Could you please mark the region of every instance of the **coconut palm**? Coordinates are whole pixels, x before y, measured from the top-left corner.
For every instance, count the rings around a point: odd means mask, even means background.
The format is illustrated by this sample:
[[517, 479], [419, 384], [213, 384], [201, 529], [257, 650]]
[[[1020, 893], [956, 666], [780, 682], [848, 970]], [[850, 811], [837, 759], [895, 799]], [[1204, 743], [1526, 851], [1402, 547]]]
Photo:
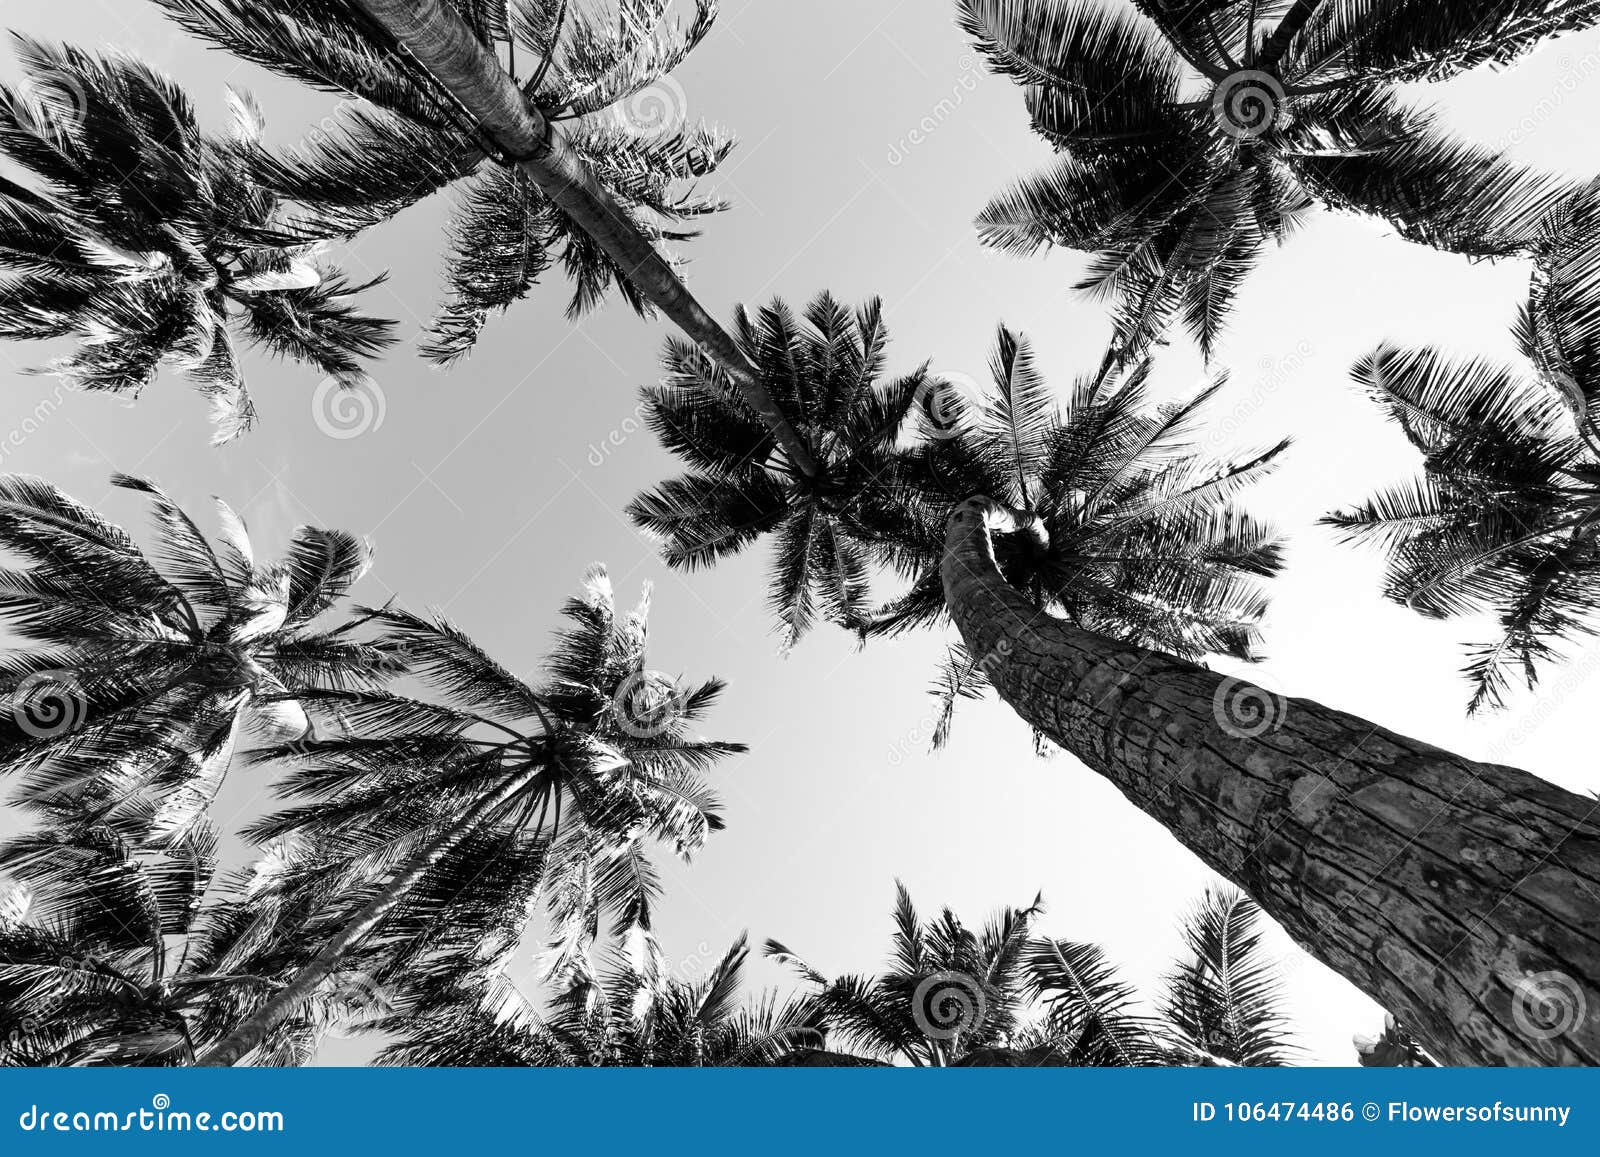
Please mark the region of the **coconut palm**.
[[[1184, 658], [1101, 633], [1043, 609], [998, 566], [997, 541], [1024, 534], [1049, 550], [1042, 520], [980, 491], [942, 509], [944, 534], [939, 566], [945, 604], [966, 648], [997, 693], [1035, 732], [1107, 778], [1215, 871], [1237, 884], [1312, 953], [1405, 1020], [1434, 1055], [1453, 1063], [1600, 1063], [1600, 993], [1591, 984], [1580, 1007], [1590, 1011], [1562, 1035], [1529, 1037], [1518, 1024], [1519, 977], [1494, 966], [1510, 952], [1537, 968], [1600, 977], [1600, 940], [1581, 897], [1600, 893], [1600, 845], [1592, 802], [1517, 769], [1478, 764], [1309, 700], [1288, 698]], [[852, 508], [851, 517], [889, 561], [928, 551], [918, 507], [936, 492], [910, 451], [885, 463], [904, 474], [879, 488], [890, 501]], [[1229, 483], [1194, 493], [1194, 507], [1225, 508]], [[1457, 891], [1442, 917], [1431, 880], [1450, 879]], [[1408, 968], [1437, 981], [1426, 993], [1398, 979]], [[935, 388], [925, 398], [935, 420], [952, 411]], [[1479, 856], [1473, 841], [1491, 837], [1507, 858]], [[1409, 962], [1403, 967], [1377, 957], [1378, 944]], [[1115, 372], [1127, 347], [1105, 360], [1101, 373]], [[1374, 789], [1383, 794], [1381, 819], [1371, 812]], [[1528, 900], [1530, 884], [1550, 905]]]
[[875, 298], [851, 313], [825, 292], [808, 305], [802, 323], [780, 299], [752, 316], [740, 308], [734, 329], [742, 350], [763, 374], [773, 398], [811, 450], [818, 469], [808, 476], [778, 453], [776, 439], [760, 416], [745, 405], [725, 375], [704, 353], [689, 344], [672, 340], [665, 349], [663, 383], [643, 391], [646, 422], [694, 471], [636, 498], [627, 511], [637, 524], [662, 540], [664, 558], [671, 566], [692, 571], [742, 550], [766, 533], [775, 537], [770, 603], [779, 622], [783, 646], [788, 648], [821, 617], [852, 622], [869, 608], [871, 544], [878, 536], [867, 523], [893, 507], [892, 449], [910, 412], [933, 386], [925, 367], [893, 381], [883, 377], [887, 333]]
[[391, 323], [361, 314], [349, 299], [381, 278], [356, 285], [321, 256], [322, 243], [338, 235], [338, 228], [312, 215], [286, 216], [278, 199], [251, 179], [240, 157], [257, 144], [262, 120], [248, 98], [232, 92], [233, 137], [221, 140], [201, 132], [189, 99], [172, 81], [130, 57], [100, 56], [17, 37], [22, 80], [0, 86], [0, 152], [31, 178], [31, 186], [0, 177], [0, 270], [9, 276], [0, 299], [0, 336], [16, 339], [77, 338], [77, 350], [49, 368], [79, 388], [137, 395], [165, 365], [184, 371], [212, 402], [218, 442], [249, 428], [254, 414], [237, 350], [241, 342], [305, 364], [347, 387], [365, 380], [361, 364], [391, 343]]
[[650, 92], [709, 32], [715, 12], [714, 0], [696, 0], [687, 22], [672, 22], [672, 0], [518, 0], [496, 5], [463, 0], [329, 0], [312, 5], [278, 0], [154, 0], [184, 27], [236, 55], [317, 87], [365, 100], [335, 133], [312, 138], [298, 154], [274, 158], [258, 151], [254, 172], [267, 184], [357, 229], [443, 188], [464, 182], [452, 235], [451, 298], [437, 319], [424, 352], [443, 362], [467, 352], [488, 315], [521, 299], [558, 256], [575, 288], [573, 309], [587, 308], [613, 286], [637, 309], [659, 308], [727, 373], [748, 404], [767, 419], [796, 470], [814, 473], [809, 451], [773, 402], [760, 375], [684, 285], [660, 243], [687, 238], [683, 223], [721, 208], [721, 201], [694, 193], [693, 182], [713, 172], [732, 146], [714, 130], [675, 123], [673, 85]]
[[[0, 851], [0, 869], [10, 881], [7, 904], [0, 905], [0, 1065], [179, 1065], [192, 1063], [205, 1044], [283, 985], [307, 950], [293, 910], [251, 898], [245, 878], [218, 872], [215, 833], [207, 821], [198, 821], [156, 853], [124, 838], [121, 825], [81, 809], [60, 806], [45, 829], [13, 839]], [[328, 988], [299, 1017], [282, 1023], [262, 1045], [263, 1064], [300, 1064], [312, 1057], [323, 1026], [351, 1006], [350, 993]]]
[[[434, 962], [449, 971], [466, 947], [451, 932], [453, 925], [481, 937], [486, 909], [519, 930], [537, 897], [560, 935], [552, 952], [559, 968], [596, 939], [602, 919], [614, 916], [630, 934], [647, 935], [659, 880], [646, 852], [659, 841], [688, 858], [722, 822], [702, 772], [743, 745], [697, 738], [686, 729], [714, 703], [723, 686], [714, 679], [691, 687], [645, 666], [648, 597], [628, 616], [617, 614], [605, 570], [596, 566], [563, 612], [572, 622], [559, 636], [538, 687], [514, 676], [450, 623], [395, 610], [371, 612], [385, 646], [401, 651], [434, 699], [371, 691], [320, 691], [305, 700], [314, 709], [338, 714], [345, 733], [261, 750], [257, 760], [294, 762], [281, 790], [302, 801], [251, 826], [255, 840], [305, 842], [317, 868], [288, 879], [289, 890], [308, 895], [340, 925], [289, 985], [201, 1059], [206, 1064], [236, 1063], [332, 975], [375, 953], [400, 975]], [[497, 864], [497, 887], [476, 885], [485, 863]], [[510, 953], [516, 941], [502, 927], [495, 951]], [[464, 896], [475, 916], [465, 921], [457, 909]]]
[[1316, 205], [1383, 218], [1408, 240], [1481, 257], [1530, 252], [1531, 226], [1570, 191], [1566, 184], [1457, 137], [1399, 99], [1391, 87], [1402, 82], [1444, 80], [1478, 64], [1502, 65], [1551, 35], [1593, 25], [1600, 17], [1596, 0], [1448, 0], [1353, 4], [1306, 0], [1140, 0], [1132, 5], [1104, 0], [959, 0], [959, 21], [996, 72], [1022, 85], [1032, 128], [1062, 155], [1053, 166], [995, 198], [978, 216], [984, 242], [1019, 255], [1058, 245], [1094, 254], [1080, 289], [1116, 298], [1119, 328], [1129, 338], [1159, 335], [1177, 313], [1209, 356], [1225, 323], [1234, 295], [1270, 242], [1281, 242]]
[[154, 510], [157, 536], [152, 558], [120, 527], [39, 478], [0, 476], [0, 545], [31, 566], [0, 570], [0, 616], [21, 640], [0, 658], [5, 711], [0, 712], [0, 768], [25, 777], [23, 804], [33, 808], [75, 799], [109, 813], [136, 796], [152, 806], [150, 838], [159, 840], [183, 831], [213, 799], [244, 734], [301, 740], [313, 732], [298, 695], [313, 687], [353, 688], [373, 685], [399, 669], [392, 653], [350, 637], [350, 624], [329, 627], [324, 619], [368, 567], [369, 547], [348, 533], [307, 526], [295, 530], [280, 561], [257, 559], [242, 519], [219, 500], [222, 538], [214, 544], [170, 497], [150, 480], [117, 474], [111, 484], [146, 496]]
[[[159, 0], [183, 25], [240, 55], [306, 82], [362, 96], [372, 104], [346, 105], [337, 126], [280, 155], [257, 149], [252, 158], [256, 178], [295, 201], [336, 217], [354, 230], [376, 223], [440, 189], [458, 188], [446, 274], [449, 294], [423, 346], [426, 356], [445, 363], [469, 353], [488, 317], [522, 299], [559, 258], [574, 288], [569, 313], [588, 310], [613, 287], [640, 312], [651, 308], [616, 262], [488, 141], [417, 58], [400, 52], [357, 3], [305, 5]], [[715, 7], [703, 1], [686, 26], [669, 21], [669, 5], [651, 0], [623, 0], [619, 18], [582, 4], [529, 0], [511, 5], [465, 3], [456, 7], [477, 38], [509, 56], [510, 78], [547, 119], [563, 122], [565, 138], [638, 227], [655, 240], [684, 240], [681, 223], [725, 207], [721, 201], [693, 193], [692, 182], [713, 172], [733, 143], [704, 124], [678, 124], [667, 89], [651, 90], [710, 32]]]
[[829, 980], [777, 941], [768, 941], [767, 953], [793, 966], [811, 990], [809, 1001], [817, 1020], [863, 1056], [921, 1067], [1134, 1066], [1189, 1064], [1283, 1065], [1289, 1058], [1272, 965], [1261, 958], [1255, 905], [1238, 893], [1209, 891], [1183, 928], [1189, 953], [1169, 977], [1161, 1018], [1139, 1008], [1135, 992], [1097, 945], [1038, 937], [1032, 929], [1044, 906], [1038, 897], [1027, 909], [1002, 908], [978, 932], [966, 927], [948, 907], [930, 922], [921, 919], [905, 887], [898, 884], [889, 970], [876, 976], [851, 975]]
[[[978, 492], [1006, 506], [1020, 529], [995, 539], [996, 561], [1009, 583], [1036, 606], [1112, 638], [1192, 659], [1214, 653], [1254, 661], [1266, 600], [1255, 580], [1276, 574], [1283, 560], [1275, 531], [1234, 503], [1235, 496], [1274, 467], [1287, 442], [1235, 461], [1209, 462], [1199, 457], [1191, 439], [1207, 418], [1206, 407], [1226, 383], [1225, 374], [1189, 400], [1154, 407], [1147, 398], [1148, 359], [1129, 365], [1109, 356], [1097, 373], [1077, 381], [1064, 407], [1039, 371], [1027, 339], [1001, 326], [991, 362], [991, 386], [971, 398], [948, 390], [939, 398], [944, 424], [902, 459], [896, 475], [921, 493], [905, 504], [910, 518], [892, 529], [899, 549], [885, 553], [913, 582], [909, 591], [858, 624], [866, 638], [946, 620], [942, 567], [944, 521], [953, 502]], [[956, 702], [980, 695], [987, 684], [984, 659], [955, 644], [934, 686], [942, 707], [933, 738], [935, 748], [947, 739]]]
[[1577, 258], [1542, 269], [1516, 331], [1525, 364], [1515, 367], [1482, 360], [1453, 360], [1438, 351], [1381, 348], [1358, 364], [1353, 372], [1424, 456], [1423, 476], [1323, 520], [1352, 541], [1376, 545], [1391, 556], [1385, 594], [1427, 617], [1444, 618], [1491, 609], [1498, 616], [1498, 639], [1471, 650], [1466, 670], [1472, 688], [1469, 711], [1502, 704], [1509, 681], [1518, 674], [1535, 687], [1539, 664], [1556, 656], [1558, 641], [1592, 632], [1592, 610], [1600, 593], [1600, 422], [1600, 259], [1594, 254], [1595, 213], [1569, 214], [1550, 235], [1548, 250], [1578, 253]]
[[1351, 540], [1381, 547], [1391, 558], [1385, 594], [1425, 616], [1441, 618], [1492, 610], [1498, 619], [1497, 639], [1471, 649], [1465, 671], [1471, 685], [1470, 712], [1501, 704], [1510, 680], [1520, 673], [1531, 689], [1537, 682], [1539, 664], [1556, 656], [1556, 641], [1592, 631], [1592, 611], [1600, 591], [1600, 446], [1586, 417], [1580, 425], [1562, 383], [1541, 373], [1477, 360], [1453, 362], [1434, 350], [1401, 351], [1385, 347], [1357, 365], [1354, 376], [1371, 390], [1426, 458], [1422, 476], [1322, 520]]
[[825, 1035], [797, 1005], [782, 1003], [769, 993], [751, 1005], [741, 1004], [742, 971], [749, 955], [742, 935], [702, 978], [690, 979], [669, 975], [653, 943], [646, 949], [638, 940], [626, 950], [618, 947], [598, 973], [587, 968], [574, 969], [544, 1012], [498, 975], [492, 983], [462, 988], [420, 1004], [416, 1012], [379, 1026], [400, 1034], [401, 1039], [380, 1053], [379, 1064], [436, 1066], [557, 1067], [744, 1067], [774, 1065], [823, 1046]]

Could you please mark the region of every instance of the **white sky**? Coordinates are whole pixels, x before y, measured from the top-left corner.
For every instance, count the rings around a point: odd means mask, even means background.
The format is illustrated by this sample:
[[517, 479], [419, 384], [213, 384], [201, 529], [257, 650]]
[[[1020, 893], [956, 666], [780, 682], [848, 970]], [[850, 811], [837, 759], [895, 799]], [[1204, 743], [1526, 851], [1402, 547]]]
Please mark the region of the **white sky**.
[[[134, 526], [145, 512], [105, 484], [113, 469], [153, 475], [198, 514], [216, 492], [244, 511], [262, 550], [275, 550], [294, 524], [310, 521], [371, 535], [379, 562], [359, 594], [442, 608], [516, 670], [535, 671], [561, 602], [591, 560], [608, 562], [622, 600], [655, 581], [654, 665], [729, 680], [732, 690], [707, 731], [754, 747], [718, 774], [730, 826], [690, 868], [672, 866], [659, 928], [674, 964], [697, 973], [742, 929], [783, 940], [827, 973], [872, 970], [886, 953], [893, 878], [904, 878], [926, 911], [947, 903], [975, 924], [992, 908], [1046, 894], [1045, 933], [1101, 943], [1150, 991], [1177, 949], [1176, 919], [1213, 878], [1167, 834], [1069, 756], [1037, 761], [1026, 728], [998, 704], [964, 705], [948, 752], [927, 755], [934, 636], [856, 650], [840, 631], [821, 631], [781, 660], [765, 613], [764, 549], [704, 575], [669, 573], [620, 514], [634, 493], [677, 469], [638, 422], [636, 388], [652, 381], [663, 328], [614, 305], [574, 326], [561, 319], [567, 291], [557, 278], [490, 328], [470, 362], [441, 375], [400, 346], [379, 369], [383, 423], [352, 440], [325, 437], [312, 407], [316, 376], [299, 368], [251, 362], [260, 427], [229, 447], [209, 448], [204, 404], [178, 379], [159, 381], [137, 405], [70, 393], [21, 372], [53, 351], [1, 346], [0, 469], [39, 474]], [[1066, 293], [1084, 259], [1068, 253], [1022, 263], [981, 249], [969, 223], [989, 195], [1049, 155], [1027, 132], [1018, 90], [980, 70], [943, 0], [725, 0], [717, 31], [678, 75], [691, 115], [723, 123], [743, 140], [719, 186], [736, 204], [689, 247], [691, 285], [716, 315], [781, 294], [797, 306], [825, 287], [847, 302], [884, 296], [896, 373], [931, 358], [939, 370], [981, 375], [997, 321], [1025, 330], [1060, 387], [1098, 362], [1107, 327], [1099, 309]], [[1293, 536], [1267, 629], [1271, 660], [1250, 676], [1284, 693], [1316, 699], [1467, 755], [1521, 765], [1576, 791], [1600, 789], [1590, 750], [1593, 649], [1497, 717], [1466, 722], [1459, 644], [1486, 637], [1482, 623], [1427, 624], [1378, 598], [1379, 560], [1336, 547], [1314, 518], [1415, 471], [1415, 454], [1348, 382], [1348, 366], [1380, 342], [1436, 343], [1466, 354], [1505, 354], [1528, 271], [1518, 263], [1490, 266], [1409, 246], [1373, 223], [1321, 215], [1250, 279], [1219, 361], [1234, 373], [1216, 408], [1218, 452], [1296, 437], [1287, 465], [1252, 500]], [[1507, 73], [1475, 75], [1426, 91], [1461, 131], [1552, 169], [1600, 173], [1600, 34], [1555, 42]], [[256, 91], [275, 141], [291, 144], [337, 103], [192, 43], [135, 0], [4, 0], [4, 25], [35, 35], [133, 50], [183, 80], [211, 123], [222, 120], [224, 81]], [[350, 267], [393, 272], [369, 304], [402, 320], [408, 344], [436, 301], [444, 203], [436, 198], [359, 241]], [[1353, 1064], [1350, 1034], [1375, 1030], [1382, 1015], [1360, 994], [1277, 935], [1298, 1039], [1314, 1062]], [[1202, 375], [1194, 350], [1181, 341], [1162, 359], [1157, 389], [1184, 394]], [[229, 827], [266, 806], [265, 783], [240, 772], [218, 818]], [[756, 988], [785, 978], [764, 960], [749, 971]], [[334, 1044], [328, 1061], [359, 1060], [364, 1045]]]

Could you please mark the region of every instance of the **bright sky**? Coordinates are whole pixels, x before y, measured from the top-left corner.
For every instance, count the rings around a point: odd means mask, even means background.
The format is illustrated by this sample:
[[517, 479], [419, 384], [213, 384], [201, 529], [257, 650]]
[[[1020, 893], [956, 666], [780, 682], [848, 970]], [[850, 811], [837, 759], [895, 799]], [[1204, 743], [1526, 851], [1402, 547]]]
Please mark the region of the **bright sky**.
[[[1069, 756], [1036, 760], [1026, 727], [995, 703], [962, 706], [951, 748], [930, 757], [931, 702], [925, 693], [942, 640], [919, 637], [858, 652], [840, 631], [821, 631], [780, 659], [764, 605], [764, 551], [693, 577], [668, 572], [620, 513], [632, 495], [676, 468], [640, 424], [635, 390], [652, 381], [664, 328], [615, 305], [570, 326], [559, 281], [489, 327], [472, 360], [444, 375], [416, 360], [409, 344], [435, 304], [445, 202], [436, 198], [359, 241], [349, 265], [393, 274], [369, 304], [402, 320], [407, 339], [378, 370], [381, 420], [355, 438], [328, 437], [309, 370], [250, 362], [260, 426], [239, 442], [211, 449], [203, 402], [179, 379], [161, 379], [138, 404], [62, 392], [52, 379], [23, 374], [53, 350], [0, 346], [7, 401], [0, 418], [0, 468], [41, 475], [133, 526], [145, 512], [105, 483], [113, 469], [152, 475], [201, 515], [217, 493], [245, 512], [261, 550], [276, 550], [293, 525], [309, 521], [370, 535], [379, 561], [359, 595], [441, 608], [517, 671], [535, 672], [562, 601], [590, 561], [606, 561], [624, 601], [654, 581], [654, 666], [732, 683], [707, 732], [754, 748], [719, 775], [730, 826], [691, 867], [672, 867], [659, 927], [674, 967], [698, 974], [740, 930], [783, 940], [827, 973], [872, 970], [886, 954], [893, 880], [902, 877], [926, 911], [948, 903], [970, 921], [1044, 891], [1048, 935], [1099, 942], [1150, 992], [1177, 949], [1176, 919], [1214, 878], [1161, 828]], [[1060, 387], [1097, 362], [1107, 329], [1099, 308], [1067, 293], [1084, 259], [1069, 253], [1023, 263], [981, 249], [969, 222], [990, 194], [1049, 155], [1027, 132], [1018, 90], [980, 70], [943, 0], [725, 0], [718, 28], [678, 75], [690, 115], [723, 123], [742, 139], [719, 186], [736, 205], [689, 247], [691, 285], [716, 315], [781, 294], [797, 306], [825, 287], [847, 302], [881, 294], [894, 335], [891, 366], [981, 374], [997, 321], [1025, 330]], [[1246, 287], [1219, 361], [1234, 373], [1216, 408], [1216, 451], [1296, 438], [1290, 458], [1252, 502], [1293, 536], [1267, 629], [1271, 659], [1250, 677], [1285, 694], [1313, 698], [1472, 757], [1518, 764], [1576, 791], [1600, 790], [1591, 760], [1594, 648], [1494, 718], [1465, 721], [1460, 643], [1487, 637], [1481, 622], [1425, 623], [1378, 598], [1379, 561], [1336, 546], [1313, 520], [1415, 470], [1417, 457], [1348, 381], [1348, 366], [1383, 340], [1503, 355], [1528, 272], [1519, 264], [1486, 265], [1409, 246], [1375, 223], [1323, 215], [1267, 261]], [[1471, 76], [1425, 92], [1462, 132], [1552, 169], [1600, 173], [1600, 34], [1554, 42], [1507, 73]], [[38, 36], [132, 50], [181, 79], [211, 123], [221, 123], [225, 82], [257, 93], [275, 142], [293, 144], [337, 103], [186, 40], [147, 4], [124, 0], [6, 0], [5, 25]], [[1277, 934], [1291, 1012], [1309, 1061], [1353, 1064], [1350, 1037], [1382, 1022], [1373, 1004]], [[1177, 396], [1197, 386], [1203, 367], [1182, 341], [1162, 358], [1157, 388]], [[239, 772], [217, 818], [229, 828], [266, 806], [265, 782]], [[336, 1043], [325, 1052], [333, 1063], [364, 1057], [366, 1045]], [[785, 978], [764, 960], [750, 970], [756, 988]]]

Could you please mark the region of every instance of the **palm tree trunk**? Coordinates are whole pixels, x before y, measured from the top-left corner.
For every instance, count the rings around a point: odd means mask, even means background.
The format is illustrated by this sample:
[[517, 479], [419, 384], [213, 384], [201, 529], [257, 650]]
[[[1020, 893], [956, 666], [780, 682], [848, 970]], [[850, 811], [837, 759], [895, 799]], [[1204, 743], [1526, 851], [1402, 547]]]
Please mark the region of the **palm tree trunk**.
[[1323, 0], [1296, 0], [1295, 6], [1287, 12], [1265, 44], [1254, 65], [1258, 70], [1271, 71], [1276, 67], [1288, 50], [1294, 38], [1309, 22], [1312, 17], [1321, 6]]
[[1186, 661], [1093, 634], [1035, 609], [1005, 582], [995, 563], [989, 528], [1007, 517], [980, 497], [959, 506], [948, 522], [943, 573], [947, 602], [967, 646], [1015, 713], [1111, 781], [1213, 869], [1239, 884], [1305, 948], [1400, 1018], [1442, 1062], [1457, 1064], [1600, 1064], [1600, 804], [1510, 767], [1476, 763], [1305, 699], [1283, 699]]
[[317, 953], [287, 986], [199, 1058], [198, 1066], [230, 1066], [264, 1042], [269, 1033], [294, 1014], [328, 977], [337, 971], [348, 955], [371, 935], [407, 896], [412, 888], [484, 820], [525, 788], [540, 773], [536, 769], [516, 777], [499, 791], [475, 804], [456, 822], [420, 850], [410, 862], [390, 878], [378, 895], [359, 911], [332, 940]]
[[707, 313], [650, 238], [646, 236], [599, 183], [555, 127], [528, 100], [466, 24], [440, 0], [358, 0], [363, 9], [407, 48], [478, 122], [485, 135], [530, 178], [543, 193], [592, 238], [628, 275], [633, 284], [728, 374], [747, 404], [768, 422], [794, 466], [810, 478], [818, 471], [811, 451], [783, 413], [730, 334]]

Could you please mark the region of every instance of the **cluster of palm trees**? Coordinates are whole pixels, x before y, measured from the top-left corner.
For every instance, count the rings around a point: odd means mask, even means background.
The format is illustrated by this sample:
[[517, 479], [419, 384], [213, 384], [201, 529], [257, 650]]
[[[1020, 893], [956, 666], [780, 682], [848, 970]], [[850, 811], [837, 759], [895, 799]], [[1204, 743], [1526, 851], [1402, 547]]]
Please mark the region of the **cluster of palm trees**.
[[[1472, 708], [1489, 705], [1590, 620], [1600, 559], [1600, 324], [1595, 187], [1540, 173], [1450, 135], [1394, 87], [1506, 63], [1554, 35], [1600, 23], [1595, 0], [957, 0], [957, 18], [995, 72], [1021, 87], [1031, 125], [1060, 156], [979, 214], [981, 238], [1015, 254], [1060, 245], [1092, 254], [1083, 289], [1113, 303], [1113, 344], [1063, 397], [1044, 380], [1022, 335], [1000, 327], [989, 386], [971, 393], [922, 369], [892, 378], [880, 303], [849, 310], [824, 292], [799, 317], [779, 301], [720, 326], [679, 280], [666, 246], [721, 203], [694, 190], [730, 146], [705, 126], [632, 124], [626, 108], [709, 34], [715, 5], [697, 0], [679, 21], [669, 0], [153, 0], [188, 31], [292, 79], [357, 98], [335, 132], [274, 153], [243, 95], [227, 139], [204, 136], [180, 90], [137, 62], [21, 42], [29, 83], [0, 90], [0, 148], [35, 180], [0, 183], [0, 329], [13, 338], [78, 338], [57, 371], [88, 389], [140, 390], [164, 364], [183, 369], [219, 404], [221, 437], [250, 424], [235, 334], [353, 385], [391, 327], [357, 312], [328, 247], [447, 187], [459, 200], [446, 257], [450, 290], [422, 349], [449, 363], [559, 260], [581, 311], [610, 291], [680, 327], [646, 403], [653, 428], [690, 471], [638, 497], [629, 510], [674, 566], [694, 570], [772, 535], [771, 603], [785, 647], [824, 621], [870, 638], [949, 623], [959, 635], [939, 680], [943, 741], [958, 701], [992, 688], [1037, 734], [1103, 775], [1315, 954], [1400, 1018], [1368, 1055], [1472, 1063], [1600, 1063], [1600, 830], [1593, 802], [1516, 769], [1476, 763], [1310, 701], [1284, 699], [1206, 668], [1208, 655], [1254, 658], [1280, 536], [1238, 503], [1286, 447], [1208, 463], [1192, 441], [1217, 384], [1178, 404], [1152, 405], [1144, 383], [1180, 318], [1209, 360], [1253, 261], [1318, 205], [1384, 219], [1405, 239], [1475, 258], [1525, 258], [1534, 272], [1516, 332], [1527, 364], [1518, 370], [1385, 347], [1355, 369], [1425, 457], [1421, 480], [1328, 520], [1392, 553], [1390, 594], [1425, 615], [1497, 611], [1501, 637], [1471, 656]], [[522, 682], [450, 624], [383, 606], [323, 626], [367, 561], [357, 538], [308, 527], [280, 563], [260, 564], [231, 510], [215, 545], [149, 481], [162, 547], [152, 562], [126, 533], [37, 479], [4, 480], [0, 540], [33, 566], [0, 574], [0, 603], [23, 642], [2, 663], [12, 710], [1, 753], [39, 826], [3, 854], [19, 892], [6, 910], [0, 1012], [28, 1062], [299, 1060], [364, 976], [391, 994], [392, 1057], [453, 1063], [752, 1063], [847, 1055], [928, 1064], [1282, 1060], [1268, 983], [1208, 957], [1249, 958], [1249, 900], [1213, 899], [1190, 929], [1197, 962], [1174, 979], [1159, 1026], [1127, 1011], [1128, 994], [1093, 948], [1031, 938], [1032, 909], [1009, 911], [976, 936], [948, 914], [925, 927], [902, 895], [893, 972], [830, 982], [802, 964], [809, 997], [738, 1006], [739, 944], [700, 982], [666, 977], [651, 932], [654, 842], [688, 856], [721, 824], [703, 773], [739, 747], [691, 734], [719, 685], [685, 688], [645, 666], [645, 608], [619, 616], [601, 571], [590, 573], [540, 683]], [[250, 877], [219, 879], [208, 803], [232, 765], [286, 767], [274, 786], [290, 803], [246, 833], [266, 851]], [[550, 1008], [516, 1008], [503, 969], [537, 909], [552, 927]], [[1527, 1031], [1528, 978], [1568, 976], [1576, 1005], [1553, 1033]], [[916, 997], [938, 975], [968, 979], [929, 1010]], [[941, 1035], [967, 1003], [991, 1009], [982, 1028]], [[589, 954], [613, 939], [624, 953], [597, 973]], [[880, 603], [874, 585], [892, 577], [905, 592]]]

